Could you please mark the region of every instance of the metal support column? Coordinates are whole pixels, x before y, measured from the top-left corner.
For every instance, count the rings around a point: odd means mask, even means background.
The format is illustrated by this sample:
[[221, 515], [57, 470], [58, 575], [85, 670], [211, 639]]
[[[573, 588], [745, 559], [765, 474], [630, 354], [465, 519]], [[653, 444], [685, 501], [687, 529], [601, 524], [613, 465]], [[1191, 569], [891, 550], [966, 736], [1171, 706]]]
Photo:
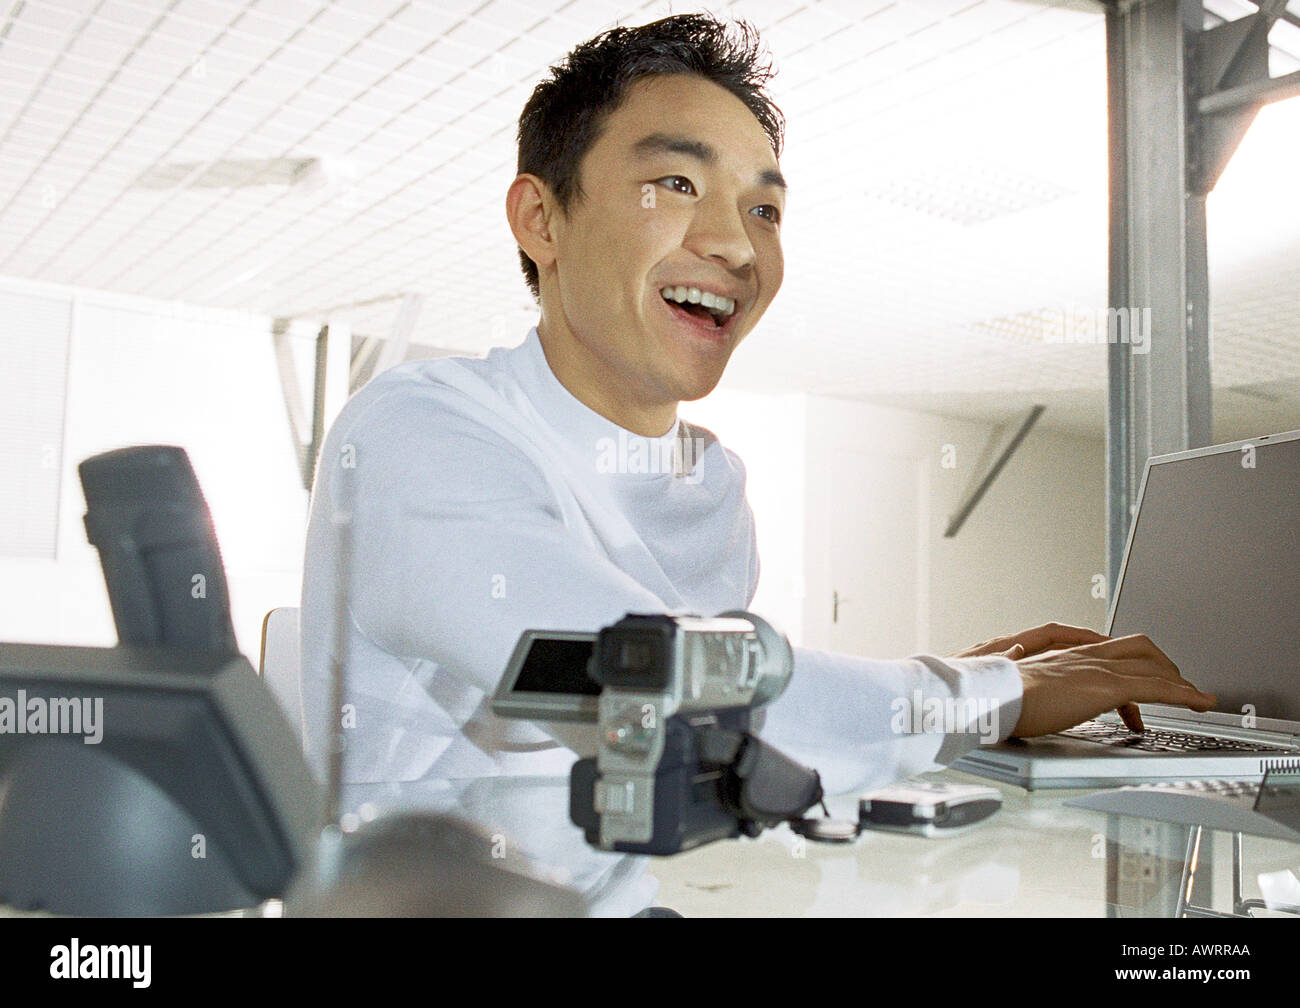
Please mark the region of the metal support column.
[[1204, 194], [1192, 190], [1195, 100], [1192, 69], [1203, 13], [1200, 0], [1146, 0], [1106, 8], [1111, 143], [1111, 242], [1108, 443], [1108, 575], [1113, 592], [1137, 488], [1147, 456], [1211, 443], [1208, 301]]
[[1211, 444], [1212, 428], [1206, 200], [1262, 104], [1300, 93], [1300, 74], [1268, 78], [1268, 34], [1278, 17], [1293, 18], [1285, 9], [1286, 0], [1259, 0], [1256, 13], [1206, 30], [1202, 0], [1108, 0], [1106, 8], [1110, 165], [1110, 329], [1107, 440], [1107, 554], [1109, 582], [1113, 594], [1139, 481], [1148, 456]]

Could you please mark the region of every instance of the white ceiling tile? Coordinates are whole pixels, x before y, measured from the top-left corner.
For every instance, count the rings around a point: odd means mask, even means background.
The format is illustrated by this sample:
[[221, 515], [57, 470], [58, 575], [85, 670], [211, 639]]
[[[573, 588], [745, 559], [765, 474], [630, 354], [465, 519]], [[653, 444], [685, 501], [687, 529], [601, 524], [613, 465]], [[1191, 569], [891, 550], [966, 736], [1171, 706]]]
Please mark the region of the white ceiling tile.
[[359, 38], [322, 27], [320, 19], [306, 26], [295, 38], [292, 48], [318, 54], [327, 58], [327, 65], [356, 45]]
[[158, 36], [167, 41], [174, 50], [182, 53], [189, 54], [191, 58], [206, 49], [226, 32], [228, 20], [238, 14], [238, 8], [231, 8], [230, 16], [218, 24], [199, 22], [179, 14], [174, 13], [162, 20], [150, 33], [150, 37]]
[[563, 6], [563, 21], [576, 32], [570, 36], [569, 48], [607, 28], [612, 27], [615, 21], [626, 16], [633, 5], [621, 0], [573, 0]]
[[491, 0], [493, 2], [482, 5], [471, 16], [476, 20], [497, 30], [503, 35], [514, 38], [539, 21], [545, 20], [548, 12], [533, 5], [506, 0]]
[[74, 36], [72, 32], [33, 23], [24, 18], [8, 21], [8, 31], [4, 40], [4, 48], [7, 58], [13, 58], [15, 50], [30, 50], [37, 54], [50, 54], [60, 52]]
[[403, 64], [422, 47], [406, 33], [398, 30], [396, 25], [381, 25], [379, 32], [373, 33], [347, 53], [347, 61], [370, 70], [374, 78], [382, 77]]
[[244, 10], [239, 18], [231, 21], [228, 35], [236, 38], [244, 45], [261, 45], [277, 48], [284, 44], [297, 33], [299, 26], [293, 22], [280, 17], [274, 8], [264, 9], [257, 6], [250, 6]]
[[0, 127], [7, 118], [23, 106], [36, 84], [36, 75], [28, 68], [13, 60], [0, 60]]
[[211, 39], [197, 40], [178, 38], [161, 31], [152, 33], [144, 39], [138, 48], [136, 58], [151, 66], [156, 66], [160, 72], [175, 76], [188, 69], [204, 51]]
[[324, 31], [331, 32], [355, 44], [379, 23], [387, 19], [389, 11], [395, 4], [370, 3], [351, 5], [355, 9], [348, 9], [350, 5], [337, 3], [331, 5], [318, 17], [313, 22], [314, 26]]
[[294, 25], [300, 25], [309, 21], [321, 13], [334, 0], [262, 0], [260, 6], [265, 14]]
[[261, 39], [251, 43], [229, 34], [206, 46], [201, 55], [186, 63], [196, 66], [201, 65], [202, 71], [197, 71], [186, 65], [185, 70], [205, 91], [222, 93], [237, 87], [248, 76], [261, 67], [276, 45], [269, 40]]
[[395, 114], [419, 102], [429, 93], [428, 85], [408, 71], [402, 71], [391, 75], [376, 83], [366, 97], [371, 100], [383, 103]]
[[353, 87], [354, 94], [362, 93], [387, 74], [387, 70], [368, 63], [357, 63], [350, 54], [337, 62], [330, 70], [331, 79], [345, 82]]
[[59, 33], [70, 32], [86, 18], [86, 11], [77, 9], [68, 5], [47, 0], [27, 0], [19, 12], [12, 6], [7, 17], [17, 16], [29, 25]]
[[255, 6], [255, 0], [179, 0], [173, 9], [175, 16], [197, 24], [216, 27], [225, 25], [249, 8]]
[[94, 6], [96, 19], [112, 23], [120, 28], [139, 33], [148, 29], [160, 20], [165, 20], [167, 16], [165, 6], [150, 0], [105, 0], [105, 2], [93, 5], [89, 4], [71, 4], [67, 6], [89, 9]]
[[111, 72], [117, 69], [122, 62], [130, 57], [139, 39], [135, 34], [128, 35], [124, 32], [116, 33], [107, 33], [98, 31], [83, 33], [68, 47], [65, 59], [70, 63], [80, 64], [82, 60], [91, 65], [96, 75], [102, 75], [106, 71]]
[[[453, 4], [432, 2], [432, 0], [417, 0], [396, 11], [392, 17], [392, 25], [420, 45], [426, 41], [442, 34], [466, 14]], [[390, 29], [383, 29], [375, 38], [383, 40], [391, 37]]]

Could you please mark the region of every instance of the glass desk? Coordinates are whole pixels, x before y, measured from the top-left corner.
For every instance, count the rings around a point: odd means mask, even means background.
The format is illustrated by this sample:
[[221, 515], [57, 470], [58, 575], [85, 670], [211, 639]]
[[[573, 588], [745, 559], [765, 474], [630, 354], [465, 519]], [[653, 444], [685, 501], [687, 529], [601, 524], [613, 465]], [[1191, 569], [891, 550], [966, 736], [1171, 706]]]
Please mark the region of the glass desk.
[[[849, 844], [819, 843], [804, 839], [783, 826], [755, 838], [716, 843], [651, 864], [651, 873], [660, 880], [659, 902], [688, 916], [796, 916], [1167, 917], [1177, 915], [1191, 832], [1187, 827], [1069, 807], [1064, 802], [1097, 789], [1028, 791], [947, 770], [928, 778], [996, 787], [1004, 799], [1000, 812], [951, 836], [933, 838], [867, 830]], [[1228, 911], [1248, 900], [1257, 916], [1286, 916], [1285, 911], [1268, 908], [1291, 902], [1300, 865], [1300, 844], [1203, 829], [1197, 843], [1192, 905]], [[826, 801], [833, 816], [856, 817], [856, 798], [844, 795]], [[1234, 853], [1241, 871], [1234, 872]]]

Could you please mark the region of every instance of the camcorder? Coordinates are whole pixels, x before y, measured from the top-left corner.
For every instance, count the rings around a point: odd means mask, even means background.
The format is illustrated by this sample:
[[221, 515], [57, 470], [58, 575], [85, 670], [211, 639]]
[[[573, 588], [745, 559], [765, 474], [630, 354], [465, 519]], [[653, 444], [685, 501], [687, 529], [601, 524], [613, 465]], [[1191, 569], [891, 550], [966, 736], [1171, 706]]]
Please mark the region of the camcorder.
[[570, 817], [594, 847], [628, 853], [670, 855], [720, 839], [758, 835], [764, 828], [800, 818], [824, 796], [818, 772], [795, 762], [757, 736], [764, 706], [782, 695], [794, 669], [791, 648], [785, 637], [751, 612], [730, 612], [714, 617], [632, 613], [595, 633], [530, 630], [522, 634], [491, 706], [498, 716], [536, 720], [581, 755], [570, 776]]

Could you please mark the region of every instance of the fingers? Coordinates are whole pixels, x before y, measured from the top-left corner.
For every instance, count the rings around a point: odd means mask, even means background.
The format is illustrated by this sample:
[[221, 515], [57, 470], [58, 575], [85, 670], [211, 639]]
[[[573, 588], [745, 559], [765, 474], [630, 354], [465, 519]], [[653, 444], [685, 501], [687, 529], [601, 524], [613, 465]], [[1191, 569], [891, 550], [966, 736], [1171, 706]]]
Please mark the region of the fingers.
[[1149, 665], [1147, 674], [1158, 676], [1191, 686], [1190, 682], [1183, 679], [1177, 665], [1144, 634], [1136, 634], [1111, 639], [1090, 645], [1081, 646], [1078, 650], [1100, 659], [1109, 660], [1139, 660]]
[[1166, 703], [1185, 706], [1198, 711], [1210, 710], [1217, 702], [1217, 696], [1203, 692], [1181, 678], [1170, 679], [1144, 672], [1145, 662], [1124, 661], [1120, 663], [1124, 668], [1123, 672], [1116, 671], [1125, 682], [1128, 705], [1139, 703]]
[[1193, 683], [1183, 677], [1174, 662], [1145, 635], [1138, 634], [1110, 639], [1103, 643], [1079, 648], [1103, 659], [1117, 659], [1125, 665], [1127, 672], [1150, 683], [1165, 682], [1175, 690], [1169, 700], [1136, 696], [1131, 699], [1146, 702], [1172, 702], [1198, 711], [1209, 710], [1217, 703], [1217, 696], [1200, 691]]
[[1021, 643], [1016, 643], [1009, 649], [1003, 653], [1003, 656], [1014, 661], [1024, 657], [1026, 652], [1024, 647]]
[[1176, 668], [1171, 659], [1144, 634], [1135, 634], [1119, 637], [1109, 638], [1079, 648], [1099, 657], [1110, 658], [1154, 658], [1161, 659], [1170, 666]]
[[1133, 732], [1139, 734], [1144, 733], [1145, 729], [1138, 705], [1134, 703], [1128, 703], [1120, 706], [1117, 711], [1124, 724]]
[[[1134, 701], [1175, 703], [1199, 711], [1210, 710], [1217, 702], [1217, 696], [1202, 691], [1184, 677], [1169, 657], [1143, 634], [1118, 638], [1082, 650], [1090, 650], [1099, 657], [1116, 658], [1125, 663], [1129, 674], [1135, 674], [1145, 681], [1144, 689], [1155, 690], [1166, 698], [1133, 695]], [[1165, 691], [1153, 683], [1167, 683], [1173, 692]], [[1131, 663], [1138, 662], [1136, 667]]]
[[[1003, 635], [957, 653], [954, 657], [970, 657], [988, 655], [1002, 655], [1013, 659], [1037, 655], [1047, 651], [1061, 650], [1088, 644], [1100, 643], [1110, 639], [1105, 636], [1089, 629], [1056, 623], [1048, 623], [1019, 633]], [[1020, 653], [1013, 656], [1010, 651], [1019, 645]]]
[[1101, 643], [1111, 639], [1088, 628], [1065, 625], [1052, 622], [1023, 632], [1007, 639], [1019, 641], [1024, 647], [1026, 654], [1031, 655], [1045, 651]]
[[1218, 699], [1183, 680], [1174, 664], [1145, 637], [1118, 639], [1041, 655], [1032, 655], [1018, 662], [1023, 684], [1022, 712], [1015, 731], [1021, 738], [1061, 730], [1061, 726], [1075, 725], [1106, 710], [1117, 710], [1124, 723], [1135, 733], [1145, 730], [1138, 704], [1158, 703], [1182, 706], [1198, 711], [1210, 710]]

